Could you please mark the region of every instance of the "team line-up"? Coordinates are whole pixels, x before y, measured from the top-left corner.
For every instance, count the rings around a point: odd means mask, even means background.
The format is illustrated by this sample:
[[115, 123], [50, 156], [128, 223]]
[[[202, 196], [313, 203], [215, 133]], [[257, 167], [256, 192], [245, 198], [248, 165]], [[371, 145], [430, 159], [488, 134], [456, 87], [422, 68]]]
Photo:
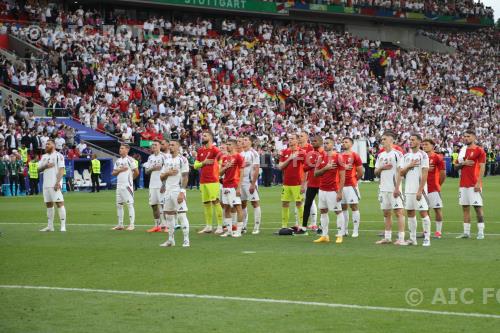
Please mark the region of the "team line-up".
[[[356, 182], [364, 175], [360, 155], [352, 150], [353, 140], [347, 137], [342, 140], [342, 152], [336, 152], [333, 138], [313, 137], [310, 141], [307, 133], [288, 135], [288, 147], [281, 152], [278, 167], [283, 173], [281, 228], [277, 234], [305, 234], [309, 230], [317, 231], [321, 236], [313, 243], [329, 243], [329, 212], [335, 212], [337, 226], [336, 243], [340, 245], [349, 233], [349, 208], [352, 213], [352, 238], [358, 238], [361, 218], [358, 206], [361, 196]], [[392, 244], [392, 216], [397, 217], [398, 237], [393, 244], [401, 246], [417, 245], [417, 211], [421, 218], [423, 230], [423, 246], [430, 246], [431, 230], [430, 209], [434, 209], [436, 226], [435, 237], [441, 238], [443, 224], [441, 186], [445, 180], [445, 164], [442, 156], [434, 152], [435, 142], [414, 132], [409, 139], [410, 151], [406, 154], [395, 144], [396, 134], [387, 130], [381, 137], [382, 148], [376, 159], [375, 174], [380, 180], [378, 197], [385, 222], [383, 237], [376, 244]], [[202, 145], [198, 150], [194, 168], [200, 170], [200, 188], [204, 212], [205, 226], [198, 234], [214, 233], [223, 237], [240, 237], [246, 232], [248, 219], [247, 206], [249, 201], [254, 211], [254, 226], [252, 234], [260, 234], [261, 212], [258, 185], [260, 162], [258, 153], [254, 150], [252, 137], [230, 138], [218, 148], [214, 144], [211, 132], [203, 132]], [[182, 154], [179, 141], [153, 141], [148, 161], [144, 165], [146, 173], [150, 174], [149, 203], [153, 210], [154, 226], [147, 232], [168, 232], [168, 239], [159, 246], [168, 247], [175, 246], [175, 228], [180, 227], [183, 233], [183, 247], [190, 247], [188, 212], [186, 193], [190, 165]], [[460, 169], [459, 202], [463, 209], [464, 233], [457, 238], [470, 238], [470, 206], [474, 207], [478, 223], [477, 239], [484, 239], [484, 227], [482, 191], [482, 181], [487, 154], [477, 145], [474, 131], [468, 130], [463, 134], [464, 146], [454, 167]], [[61, 231], [66, 232], [66, 212], [61, 188], [64, 171], [64, 157], [56, 151], [54, 141], [49, 139], [37, 171], [43, 172], [43, 195], [47, 210], [48, 226], [40, 231], [54, 231], [55, 203], [61, 223]], [[137, 164], [129, 154], [129, 145], [122, 144], [112, 174], [117, 177], [116, 200], [118, 223], [112, 230], [135, 230], [135, 219], [133, 179], [139, 175]], [[288, 229], [290, 203], [294, 203], [297, 225]], [[126, 204], [129, 216], [129, 226], [124, 228], [124, 208]], [[408, 220], [409, 239], [405, 240], [405, 212]], [[315, 224], [318, 209], [320, 214], [320, 228]], [[213, 214], [215, 213], [217, 228], [213, 230]], [[318, 206], [314, 201], [318, 195]]]

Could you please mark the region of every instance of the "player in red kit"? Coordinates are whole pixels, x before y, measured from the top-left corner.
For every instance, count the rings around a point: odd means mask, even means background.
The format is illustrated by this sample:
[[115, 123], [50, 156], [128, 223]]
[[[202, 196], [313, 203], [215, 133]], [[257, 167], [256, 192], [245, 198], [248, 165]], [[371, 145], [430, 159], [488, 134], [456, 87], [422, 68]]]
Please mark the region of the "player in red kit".
[[459, 204], [463, 207], [464, 225], [464, 233], [457, 238], [470, 238], [470, 225], [471, 221], [470, 212], [470, 206], [474, 206], [476, 212], [478, 223], [478, 228], [477, 239], [484, 239], [484, 224], [482, 190], [482, 179], [485, 170], [486, 156], [485, 151], [480, 147], [476, 145], [476, 136], [475, 132], [471, 130], [467, 130], [464, 135], [464, 140], [466, 147], [465, 156], [458, 158], [455, 165], [456, 168], [461, 169], [459, 196]]
[[[224, 204], [226, 232], [221, 236], [226, 237], [230, 236], [235, 237], [241, 237], [241, 233], [243, 225], [243, 214], [241, 204], [241, 188], [243, 177], [243, 170], [245, 162], [243, 158], [237, 150], [238, 145], [237, 140], [231, 139], [226, 144], [227, 154], [222, 157], [222, 163], [220, 173], [221, 177], [223, 174], [222, 203]], [[237, 215], [237, 228], [234, 235], [232, 231], [234, 215]]]
[[424, 152], [426, 152], [429, 158], [429, 166], [427, 182], [428, 192], [427, 197], [429, 205], [429, 209], [434, 209], [436, 220], [436, 225], [435, 238], [442, 238], [442, 229], [443, 219], [442, 212], [443, 204], [441, 196], [441, 187], [446, 178], [446, 169], [443, 156], [434, 152], [435, 142], [431, 139], [427, 138], [422, 141], [422, 148]]
[[283, 172], [283, 187], [281, 196], [282, 206], [282, 228], [287, 228], [289, 217], [289, 205], [291, 201], [294, 202], [298, 210], [299, 220], [299, 225], [302, 224], [303, 208], [302, 202], [303, 198], [301, 191], [304, 178], [304, 172], [303, 168], [305, 159], [305, 154], [298, 144], [298, 139], [296, 134], [290, 134], [288, 138], [288, 148], [283, 150], [280, 154], [278, 168]]
[[213, 144], [213, 135], [209, 132], [203, 132], [202, 137], [202, 147], [197, 150], [197, 157], [193, 167], [196, 169], [200, 169], [200, 187], [202, 200], [204, 208], [205, 226], [199, 233], [212, 233], [212, 218], [213, 212], [215, 209], [217, 220], [217, 225], [216, 234], [222, 234], [222, 208], [219, 203], [220, 196], [219, 173], [220, 150]]
[[338, 230], [336, 242], [338, 244], [342, 243], [345, 232], [343, 229], [344, 224], [341, 203], [345, 178], [345, 171], [341, 161], [341, 156], [334, 151], [334, 142], [332, 138], [327, 138], [324, 142], [324, 153], [321, 157], [321, 160], [315, 170], [315, 176], [320, 177], [319, 198], [318, 208], [320, 209], [321, 217], [320, 217], [322, 232], [322, 236], [314, 241], [316, 243], [326, 243], [330, 241], [328, 233], [329, 220], [328, 211], [334, 211], [337, 216], [337, 224], [342, 228]]
[[353, 225], [353, 230], [352, 237], [357, 238], [359, 233], [360, 215], [358, 204], [361, 197], [358, 188], [358, 180], [362, 178], [363, 172], [362, 160], [358, 154], [352, 150], [353, 142], [352, 138], [347, 137], [342, 140], [343, 153], [341, 155], [342, 160], [345, 170], [345, 182], [343, 190], [342, 207], [344, 218], [344, 224], [345, 236], [348, 236], [349, 213], [348, 208], [350, 207], [352, 211]]

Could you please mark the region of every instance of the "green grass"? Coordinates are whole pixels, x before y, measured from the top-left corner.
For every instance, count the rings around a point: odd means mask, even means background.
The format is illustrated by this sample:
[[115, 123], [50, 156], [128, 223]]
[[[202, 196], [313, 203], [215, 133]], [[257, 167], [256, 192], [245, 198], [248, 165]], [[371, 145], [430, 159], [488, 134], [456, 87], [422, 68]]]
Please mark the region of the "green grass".
[[[136, 223], [140, 225], [135, 232], [114, 232], [109, 229], [116, 223], [114, 192], [108, 191], [97, 194], [73, 193], [65, 195], [68, 218], [68, 233], [39, 233], [39, 229], [45, 225], [45, 211], [41, 197], [0, 198], [0, 285], [17, 285], [181, 293], [256, 298], [262, 298], [469, 313], [500, 314], [500, 213], [497, 207], [500, 177], [485, 179], [484, 197], [485, 202], [486, 237], [484, 241], [455, 239], [455, 234], [462, 231], [461, 210], [457, 202], [458, 185], [456, 180], [448, 180], [443, 189], [444, 209], [444, 239], [433, 240], [431, 248], [415, 247], [376, 246], [377, 233], [382, 227], [382, 217], [376, 197], [376, 184], [361, 184], [362, 231], [359, 239], [346, 239], [343, 245], [311, 243], [315, 236], [278, 237], [272, 234], [280, 226], [279, 188], [261, 189], [264, 232], [257, 236], [247, 235], [240, 239], [222, 239], [212, 235], [199, 235], [195, 232], [201, 227], [202, 211], [198, 191], [188, 191], [189, 218], [191, 223], [191, 248], [178, 247], [167, 249], [157, 246], [165, 240], [166, 234], [148, 234], [144, 232], [152, 220], [145, 189], [136, 193]], [[378, 310], [322, 307], [318, 306], [156, 296], [104, 294], [46, 290], [0, 288], [0, 332], [271, 332], [327, 332], [338, 331], [361, 332], [426, 332], [433, 330], [444, 332], [498, 332], [500, 319], [464, 317], [422, 313], [387, 312]], [[450, 304], [449, 288], [472, 288], [466, 295], [474, 304], [463, 304], [457, 295], [457, 304]], [[406, 303], [405, 295], [409, 288], [419, 288], [424, 296], [423, 303], [413, 308]], [[483, 305], [483, 288], [495, 288], [499, 296]], [[432, 302], [437, 290], [447, 293], [447, 305], [441, 297]], [[477, 230], [475, 221], [472, 227], [473, 234]], [[183, 239], [179, 231], [177, 240]]]

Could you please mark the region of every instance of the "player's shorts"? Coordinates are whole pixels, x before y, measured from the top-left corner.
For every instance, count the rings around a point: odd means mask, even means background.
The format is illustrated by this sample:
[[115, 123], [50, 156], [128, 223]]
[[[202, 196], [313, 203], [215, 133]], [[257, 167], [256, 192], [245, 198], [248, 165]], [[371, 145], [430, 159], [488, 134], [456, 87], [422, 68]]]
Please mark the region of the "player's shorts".
[[406, 194], [405, 195], [405, 199], [404, 206], [406, 210], [427, 211], [429, 208], [426, 196], [424, 193], [419, 201], [418, 199], [417, 201], [416, 194], [412, 193], [408, 193]]
[[[172, 211], [176, 212], [185, 211], [181, 209], [185, 207], [187, 212], [187, 205], [184, 200], [180, 205], [177, 200], [180, 192], [180, 190], [170, 190], [172, 191], [167, 191], [164, 193], [163, 200], [163, 211], [167, 212], [168, 211]], [[184, 205], [184, 207], [180, 206]]]
[[236, 205], [241, 205], [241, 198], [236, 195], [236, 189], [234, 188], [223, 188], [222, 191], [222, 203], [231, 207], [233, 207]]
[[212, 183], [206, 183], [200, 184], [200, 188], [202, 200], [202, 202], [209, 202], [217, 200], [220, 198], [220, 183], [216, 182]]
[[293, 186], [283, 185], [282, 190], [281, 197], [281, 201], [288, 202], [302, 202], [303, 200], [303, 196], [301, 193], [301, 186], [299, 185]]
[[45, 203], [56, 202], [64, 202], [64, 199], [61, 190], [55, 191], [54, 188], [50, 187], [48, 188], [43, 188], [43, 193], [44, 201]]
[[474, 191], [474, 187], [460, 187], [459, 190], [459, 205], [464, 206], [483, 206], [483, 202], [482, 193], [480, 192], [476, 192]]
[[320, 210], [323, 209], [328, 209], [329, 211], [333, 211], [337, 212], [342, 211], [341, 202], [342, 201], [337, 201], [337, 192], [335, 191], [325, 191], [319, 190], [319, 196], [318, 207]]
[[250, 193], [250, 185], [248, 184], [246, 185], [242, 185], [241, 192], [241, 200], [244, 201], [249, 201], [253, 202], [258, 201], [260, 200], [258, 191], [258, 187], [257, 185], [253, 193]]
[[343, 191], [342, 204], [358, 204], [360, 199], [359, 191], [357, 187], [349, 186], [343, 188]]
[[134, 202], [134, 195], [133, 188], [128, 186], [126, 187], [120, 187], [116, 189], [116, 203], [119, 204], [133, 204]]
[[443, 204], [440, 192], [435, 191], [428, 194], [427, 195], [429, 206], [429, 208], [433, 209], [438, 208], [443, 208]]
[[379, 192], [378, 198], [380, 203], [380, 206], [382, 210], [402, 209], [404, 208], [402, 195], [394, 199], [393, 192], [389, 192], [383, 191], [385, 192]]
[[164, 194], [160, 192], [160, 188], [150, 188], [149, 191], [149, 205], [158, 205], [162, 203], [162, 201]]

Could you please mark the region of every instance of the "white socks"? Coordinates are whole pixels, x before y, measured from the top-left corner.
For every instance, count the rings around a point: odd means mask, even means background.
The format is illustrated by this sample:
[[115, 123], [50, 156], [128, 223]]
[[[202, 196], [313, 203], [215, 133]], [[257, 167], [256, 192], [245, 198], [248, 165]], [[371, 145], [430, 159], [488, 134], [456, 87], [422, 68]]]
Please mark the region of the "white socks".
[[469, 235], [470, 235], [470, 230], [471, 228], [470, 223], [465, 223], [463, 224], [464, 230], [464, 234]]
[[388, 230], [390, 231], [385, 230], [384, 234], [384, 238], [388, 240], [391, 240], [392, 238], [392, 231]]
[[410, 240], [415, 241], [416, 241], [417, 233], [417, 218], [415, 217], [408, 217], [408, 227], [410, 235]]
[[441, 221], [436, 221], [436, 231], [440, 233], [442, 232], [442, 226], [443, 222]]
[[348, 230], [349, 220], [349, 211], [348, 209], [344, 211], [342, 211], [344, 222], [344, 233], [343, 235], [345, 235], [345, 234]]
[[178, 213], [177, 218], [178, 216], [178, 220], [180, 220], [180, 223], [182, 230], [184, 238], [184, 240], [189, 240], [189, 221], [188, 221], [186, 213]]
[[483, 221], [482, 223], [479, 223], [477, 224], [478, 228], [478, 234], [484, 234], [485, 225]]
[[431, 224], [431, 222], [429, 216], [425, 216], [427, 217], [422, 218], [423, 229], [424, 233], [424, 239], [426, 240], [430, 240]]
[[116, 207], [117, 207], [118, 225], [119, 226], [123, 226], [124, 209], [123, 204], [117, 204]]
[[294, 206], [295, 221], [295, 225], [298, 225], [299, 223], [298, 209], [297, 206]]
[[246, 208], [242, 209], [243, 215], [243, 221], [245, 229], [247, 227], [248, 219], [248, 207], [244, 207]]
[[232, 235], [232, 229], [233, 221], [232, 217], [227, 218], [226, 216], [224, 219], [224, 224], [225, 224], [227, 229], [226, 232], [230, 235]]
[[133, 226], [135, 225], [135, 211], [133, 203], [129, 203], [128, 206], [129, 217], [130, 221], [130, 225]]
[[254, 208], [254, 230], [258, 230], [260, 229], [261, 217], [261, 206]]
[[353, 231], [354, 233], [358, 233], [359, 232], [360, 216], [360, 212], [358, 209], [357, 211], [353, 211], [352, 213], [353, 227]]
[[341, 211], [340, 213], [336, 215], [337, 221], [337, 225], [340, 225], [340, 229], [338, 231], [337, 236], [341, 236], [342, 237], [345, 235], [346, 231], [345, 227], [346, 225], [344, 222], [344, 215]]
[[398, 232], [398, 239], [400, 242], [404, 242], [405, 234], [405, 232]]
[[54, 207], [50, 207], [52, 208], [47, 208], [47, 214], [48, 224], [48, 228], [52, 230], [54, 227], [53, 223], [54, 219]]
[[328, 236], [329, 218], [329, 217], [328, 213], [323, 214], [323, 212], [320, 217], [320, 221], [322, 230], [322, 236]]
[[160, 218], [159, 226], [164, 227], [166, 227], [166, 220], [165, 215], [163, 211], [161, 211]]
[[156, 226], [157, 228], [160, 224], [160, 219], [154, 219], [155, 228]]
[[66, 210], [64, 206], [58, 208], [58, 213], [60, 220], [61, 226], [61, 230], [64, 231], [66, 230]]
[[167, 238], [171, 241], [174, 241], [175, 223], [175, 215], [166, 215], [166, 222], [168, 230], [169, 237]]
[[313, 201], [311, 205], [310, 214], [310, 219], [312, 227], [317, 225], [317, 216], [318, 218], [317, 210], [317, 206], [314, 200]]

